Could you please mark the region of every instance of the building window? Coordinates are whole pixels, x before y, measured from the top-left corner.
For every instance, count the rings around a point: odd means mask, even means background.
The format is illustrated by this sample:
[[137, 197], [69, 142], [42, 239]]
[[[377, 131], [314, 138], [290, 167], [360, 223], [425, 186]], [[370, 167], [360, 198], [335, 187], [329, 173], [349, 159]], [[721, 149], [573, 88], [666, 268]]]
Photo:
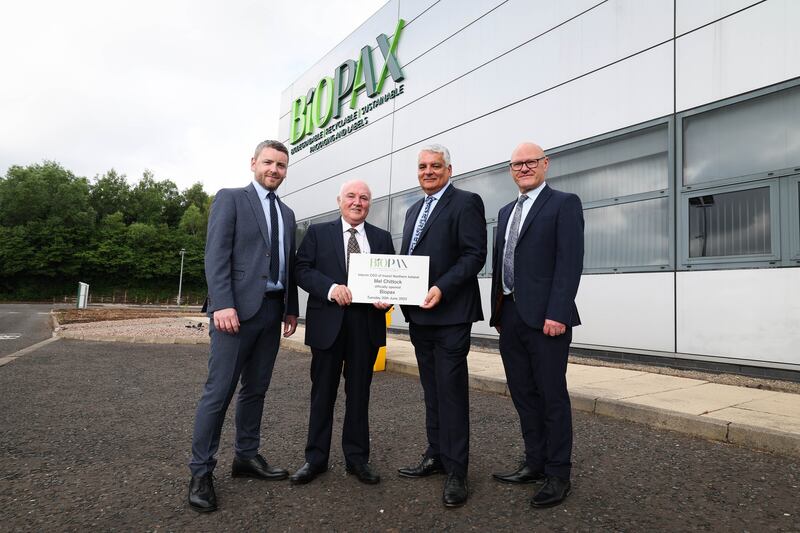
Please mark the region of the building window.
[[649, 126], [551, 153], [547, 182], [555, 189], [576, 194], [580, 197], [584, 208], [585, 230], [584, 271], [591, 272], [664, 270], [672, 263], [670, 250], [671, 216], [669, 207], [670, 181], [669, 163], [670, 159], [669, 123], [663, 122]]
[[770, 187], [759, 187], [750, 189], [714, 194], [706, 194], [688, 197], [689, 247], [689, 257], [725, 257], [772, 254], [771, 226]]
[[795, 258], [800, 256], [799, 229], [800, 220], [796, 200], [797, 173], [800, 167], [800, 85], [784, 86], [758, 91], [749, 97], [737, 97], [682, 114], [678, 118], [679, 143], [681, 156], [679, 161], [680, 215], [678, 247], [682, 266], [686, 268], [718, 268], [786, 266], [796, 264]]
[[687, 186], [696, 186], [719, 180], [770, 173], [796, 167], [800, 160], [800, 87], [797, 86], [687, 116], [682, 119], [682, 185]]

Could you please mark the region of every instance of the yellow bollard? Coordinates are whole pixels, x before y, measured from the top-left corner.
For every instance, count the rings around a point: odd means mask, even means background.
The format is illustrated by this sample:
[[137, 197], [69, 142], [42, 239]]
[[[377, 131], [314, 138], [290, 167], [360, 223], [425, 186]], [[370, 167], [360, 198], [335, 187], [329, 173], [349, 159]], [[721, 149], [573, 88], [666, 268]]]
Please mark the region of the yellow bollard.
[[[386, 362], [386, 346], [384, 346], [379, 348], [379, 350], [373, 370], [374, 372], [383, 371], [385, 370]], [[386, 320], [386, 328], [390, 327], [391, 323], [391, 315], [393, 308], [392, 306], [385, 314]]]

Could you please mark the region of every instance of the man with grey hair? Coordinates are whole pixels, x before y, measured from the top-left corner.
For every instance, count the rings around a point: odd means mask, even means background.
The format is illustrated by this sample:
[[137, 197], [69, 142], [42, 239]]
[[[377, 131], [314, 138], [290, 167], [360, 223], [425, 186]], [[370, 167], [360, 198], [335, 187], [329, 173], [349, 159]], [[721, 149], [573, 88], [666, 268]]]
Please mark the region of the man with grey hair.
[[425, 397], [427, 448], [419, 465], [398, 469], [402, 477], [417, 478], [439, 473], [447, 473], [442, 502], [449, 507], [462, 506], [468, 498], [467, 478], [469, 443], [469, 412], [467, 355], [469, 351], [472, 322], [483, 319], [477, 275], [484, 266], [486, 255], [486, 225], [483, 202], [477, 194], [456, 189], [450, 182], [452, 171], [449, 151], [443, 146], [435, 144], [422, 147], [418, 156], [418, 179], [425, 196], [407, 210], [404, 227], [401, 254], [429, 256], [429, 290], [421, 306], [401, 306], [409, 326], [410, 337], [414, 346]]
[[209, 294], [204, 308], [209, 314], [210, 350], [207, 379], [197, 409], [192, 443], [191, 478], [188, 499], [191, 508], [199, 512], [215, 511], [217, 507], [212, 475], [217, 462], [216, 456], [225, 413], [239, 381], [241, 385], [237, 398], [236, 417], [235, 455], [232, 466], [232, 476], [272, 480], [286, 479], [288, 471], [269, 465], [259, 452], [261, 422], [265, 395], [269, 385], [280, 341], [281, 328], [285, 337], [291, 336], [296, 329], [298, 310], [297, 288], [294, 279], [295, 241], [295, 217], [293, 211], [279, 200], [275, 192], [287, 175], [288, 149], [279, 141], [264, 141], [258, 145], [251, 160], [252, 182], [244, 188], [221, 189], [216, 195], [210, 211], [204, 263]]
[[351, 254], [361, 253], [395, 254], [391, 235], [386, 231], [366, 222], [371, 202], [371, 192], [366, 182], [354, 180], [343, 183], [337, 198], [341, 217], [331, 222], [311, 225], [297, 252], [297, 281], [299, 286], [309, 293], [306, 315], [305, 343], [311, 347], [312, 356], [311, 369], [312, 388], [308, 435], [304, 463], [289, 479], [294, 484], [306, 484], [328, 469], [334, 410], [340, 379], [344, 368], [346, 402], [342, 442], [347, 472], [365, 484], [377, 484], [381, 479], [369, 463], [369, 439], [368, 408], [373, 367], [380, 347], [386, 344], [385, 310], [391, 305], [383, 303], [354, 303], [347, 282]]

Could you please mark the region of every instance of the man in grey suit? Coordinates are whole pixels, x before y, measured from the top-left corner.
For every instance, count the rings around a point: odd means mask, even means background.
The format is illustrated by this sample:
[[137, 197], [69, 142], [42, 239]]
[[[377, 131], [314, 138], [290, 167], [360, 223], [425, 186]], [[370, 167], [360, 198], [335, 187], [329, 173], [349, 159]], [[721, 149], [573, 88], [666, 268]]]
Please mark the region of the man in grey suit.
[[287, 175], [288, 149], [279, 141], [264, 141], [257, 146], [250, 165], [255, 179], [244, 188], [221, 189], [216, 195], [210, 213], [206, 245], [205, 266], [208, 289], [207, 310], [210, 317], [210, 350], [207, 381], [197, 408], [192, 444], [191, 477], [188, 499], [191, 509], [201, 512], [215, 511], [217, 506], [212, 477], [225, 413], [239, 381], [242, 385], [237, 398], [235, 452], [232, 468], [232, 476], [273, 480], [286, 479], [287, 470], [273, 467], [258, 453], [263, 406], [280, 342], [281, 322], [284, 337], [291, 336], [296, 330], [298, 309], [297, 290], [294, 278], [295, 242], [295, 217], [293, 211], [280, 201], [275, 192]]

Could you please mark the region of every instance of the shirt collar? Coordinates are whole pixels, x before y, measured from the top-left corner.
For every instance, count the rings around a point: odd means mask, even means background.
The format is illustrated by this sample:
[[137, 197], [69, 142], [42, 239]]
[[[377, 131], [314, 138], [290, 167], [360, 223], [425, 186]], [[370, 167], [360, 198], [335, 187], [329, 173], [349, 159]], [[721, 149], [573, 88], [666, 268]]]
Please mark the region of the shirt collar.
[[[535, 199], [545, 186], [547, 182], [543, 181], [539, 186], [525, 193], [529, 198]], [[518, 192], [518, 198], [524, 193]]]
[[[341, 217], [342, 231], [344, 233], [348, 232], [348, 231], [352, 226], [348, 223], [347, 223], [343, 217]], [[365, 222], [361, 221], [363, 222], [354, 227], [357, 231], [358, 234], [363, 234], [364, 230]]]
[[437, 192], [430, 196], [426, 195], [425, 198], [431, 197], [435, 198], [436, 201], [438, 201], [450, 185], [450, 180], [448, 180], [444, 187]]
[[269, 192], [273, 192], [278, 199], [278, 195], [276, 191], [271, 191], [265, 188], [265, 187], [255, 180], [252, 180], [252, 183], [260, 199], [266, 199]]

